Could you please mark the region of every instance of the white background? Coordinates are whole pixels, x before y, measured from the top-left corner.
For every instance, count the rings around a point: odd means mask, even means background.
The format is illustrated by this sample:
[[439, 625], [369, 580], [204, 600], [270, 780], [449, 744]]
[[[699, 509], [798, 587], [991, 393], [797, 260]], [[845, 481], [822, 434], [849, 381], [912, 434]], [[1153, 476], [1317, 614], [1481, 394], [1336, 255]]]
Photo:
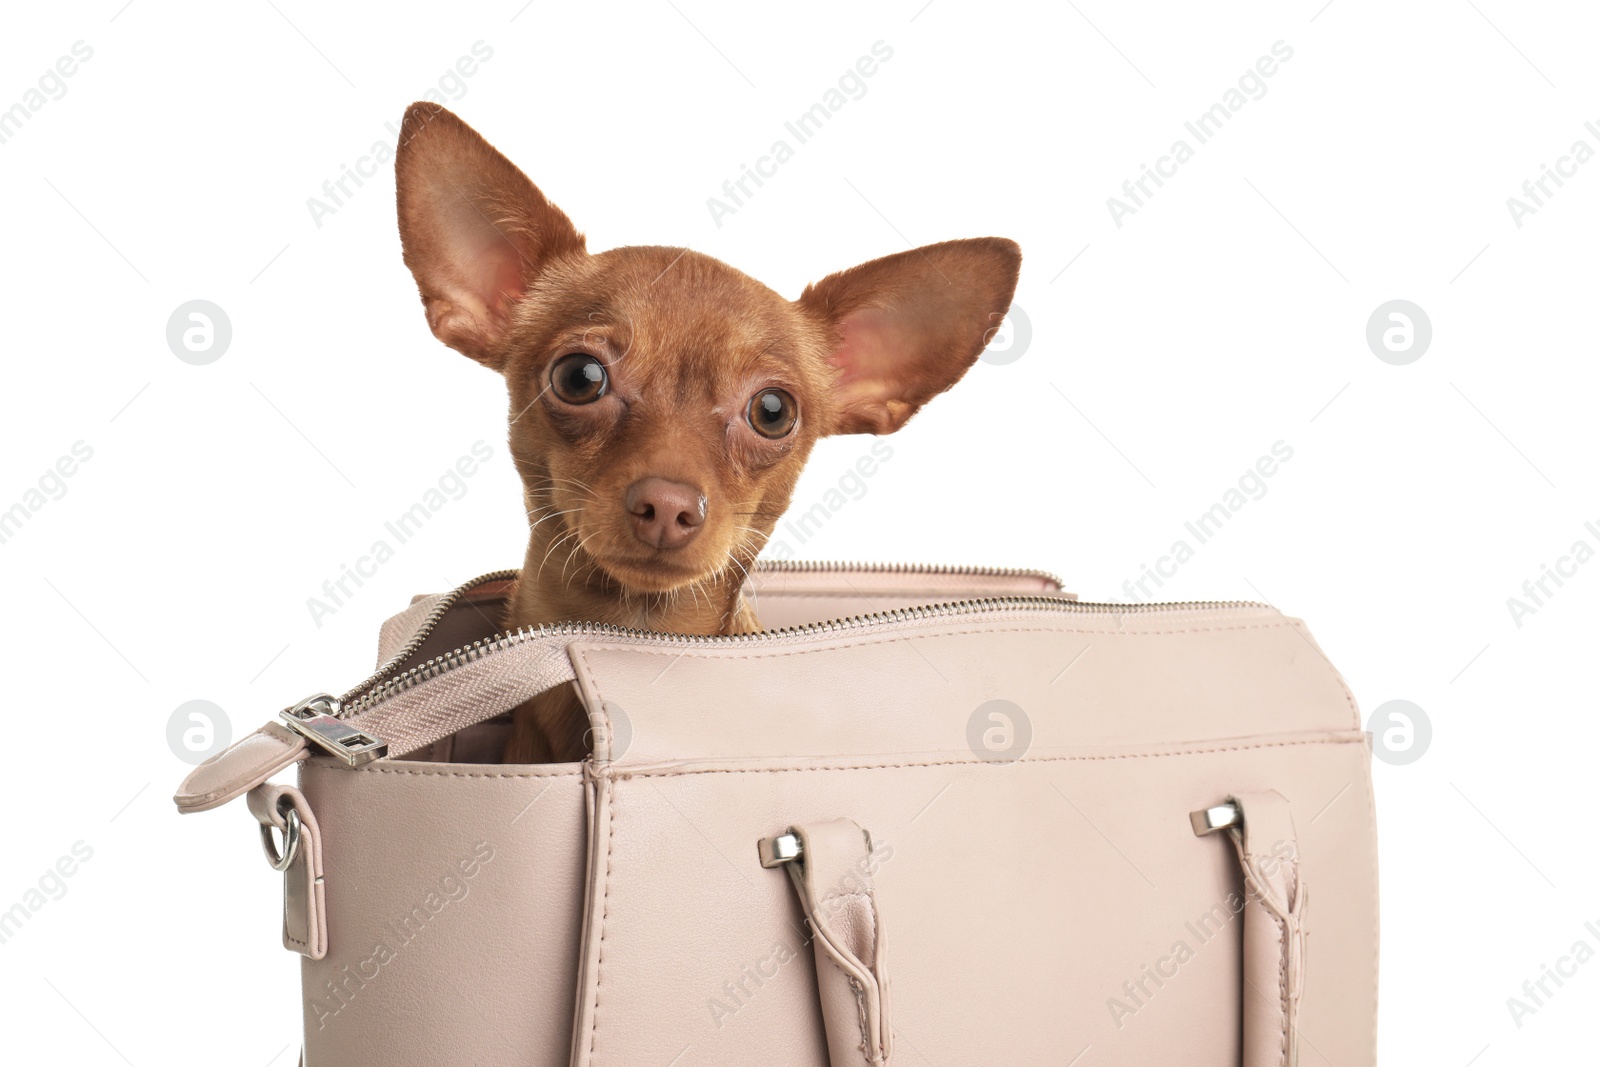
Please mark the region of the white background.
[[[791, 296], [822, 274], [914, 244], [993, 233], [1018, 239], [1026, 256], [1018, 297], [1033, 336], [1014, 363], [981, 365], [894, 440], [894, 457], [800, 555], [1043, 566], [1090, 599], [1115, 599], [1279, 440], [1294, 456], [1158, 593], [1163, 598], [1263, 598], [1307, 620], [1367, 712], [1397, 698], [1425, 708], [1434, 738], [1413, 764], [1376, 764], [1383, 885], [1382, 1060], [1488, 1066], [1593, 1059], [1600, 962], [1587, 965], [1519, 1028], [1505, 1003], [1600, 921], [1594, 834], [1596, 562], [1586, 564], [1518, 627], [1506, 601], [1595, 532], [1595, 249], [1600, 160], [1586, 165], [1518, 227], [1505, 202], [1600, 122], [1593, 9], [1502, 0], [1199, 5], [933, 3], [766, 5], [677, 0], [595, 8], [544, 1], [371, 6], [107, 0], [9, 9], [0, 43], [0, 110], [15, 104], [80, 39], [94, 54], [0, 149], [6, 361], [0, 509], [16, 504], [78, 440], [94, 454], [0, 551], [10, 723], [0, 910], [18, 902], [78, 840], [94, 854], [0, 951], [5, 1060], [84, 1064], [290, 1064], [299, 1024], [296, 960], [277, 946], [279, 890], [242, 809], [178, 819], [167, 798], [187, 768], [168, 747], [167, 718], [185, 700], [214, 700], [238, 737], [305, 692], [344, 689], [367, 670], [379, 622], [409, 598], [521, 560], [524, 521], [504, 442], [502, 384], [430, 337], [398, 247], [387, 167], [317, 226], [306, 206], [480, 40], [493, 57], [442, 95], [564, 207], [598, 249], [636, 243], [683, 244], [722, 258]], [[894, 55], [760, 193], [718, 227], [705, 204], [881, 39]], [[320, 629], [306, 605], [480, 439], [495, 458]], [[1145, 206], [1116, 226], [1106, 204], [1281, 39], [1294, 56]], [[1432, 320], [1432, 346], [1405, 367], [1379, 361], [1364, 340], [1368, 315], [1391, 298], [1417, 302]], [[232, 346], [208, 367], [179, 362], [164, 339], [172, 310], [199, 297], [225, 309]], [[869, 444], [849, 437], [819, 447], [796, 499], [809, 508]]]

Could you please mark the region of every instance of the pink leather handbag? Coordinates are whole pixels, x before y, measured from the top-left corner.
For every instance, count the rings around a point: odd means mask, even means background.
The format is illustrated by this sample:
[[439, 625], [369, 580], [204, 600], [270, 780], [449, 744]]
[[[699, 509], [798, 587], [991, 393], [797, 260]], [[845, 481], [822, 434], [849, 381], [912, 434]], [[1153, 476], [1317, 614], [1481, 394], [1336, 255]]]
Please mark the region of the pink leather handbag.
[[[580, 624], [496, 633], [512, 571], [488, 575], [442, 596], [421, 597], [383, 627], [379, 671], [341, 697], [311, 697], [193, 771], [175, 799], [182, 812], [208, 810], [247, 792], [272, 864], [285, 874], [284, 945], [302, 956], [306, 1064], [315, 1067], [469, 1064], [624, 1067], [1020, 1064], [1369, 1065], [1375, 1062], [1377, 927], [1376, 852], [1368, 747], [1351, 693], [1300, 622], [1251, 603], [1084, 604], [1035, 572], [791, 564], [760, 567], [749, 589], [766, 632], [729, 637], [683, 637]], [[576, 764], [499, 765], [505, 713], [536, 692], [574, 683], [592, 716], [592, 757]], [[267, 781], [297, 763], [297, 788]]]

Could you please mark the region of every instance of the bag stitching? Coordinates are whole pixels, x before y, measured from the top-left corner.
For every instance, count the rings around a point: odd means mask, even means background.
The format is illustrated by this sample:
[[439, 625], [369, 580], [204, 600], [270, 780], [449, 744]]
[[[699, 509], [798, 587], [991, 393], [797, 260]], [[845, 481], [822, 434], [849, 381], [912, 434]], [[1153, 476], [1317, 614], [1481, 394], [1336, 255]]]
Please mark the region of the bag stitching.
[[607, 790], [608, 823], [606, 861], [603, 879], [602, 910], [600, 921], [600, 935], [597, 947], [594, 988], [592, 1001], [590, 1030], [589, 1061], [593, 1064], [598, 1033], [598, 1016], [609, 910], [609, 892], [615, 831], [616, 791], [614, 786]]
[[[1280, 1047], [1278, 1062], [1281, 1067], [1287, 1063], [1288, 1022], [1287, 965], [1287, 925], [1267, 903], [1268, 888], [1255, 874], [1256, 856], [1250, 852], [1247, 844], [1240, 843], [1240, 861], [1247, 898], [1258, 914], [1263, 915], [1274, 924], [1278, 932], [1278, 965], [1279, 999], [1275, 1009], [1279, 1015]], [[1265, 1001], [1267, 995], [1257, 988], [1258, 995]]]
[[[859, 642], [844, 647], [863, 647], [907, 643], [919, 638], [970, 636], [976, 634], [1024, 633], [1063, 633], [1117, 637], [1171, 636], [1181, 634], [1281, 629], [1294, 630], [1317, 651], [1324, 667], [1340, 690], [1352, 715], [1359, 716], [1353, 693], [1343, 678], [1300, 624], [1281, 616], [1278, 621], [1269, 623], [1190, 627], [1165, 630], [1131, 631], [1052, 626], [981, 627], [911, 635], [890, 632], [868, 635]], [[631, 651], [641, 655], [665, 656], [673, 654], [664, 650], [658, 652], [635, 645], [619, 644], [613, 642], [579, 646], [577, 656], [596, 696], [600, 697], [600, 688], [588, 659], [589, 653], [603, 651]], [[811, 653], [820, 649], [812, 648], [747, 654], [737, 657], [747, 661], [780, 658]], [[704, 659], [724, 658], [708, 651], [691, 650], [678, 652], [674, 659], [689, 656]]]
[[[830, 950], [826, 947], [819, 946], [818, 950], [839, 973], [853, 993], [857, 1004], [860, 1041], [857, 1047], [865, 1055], [867, 1050], [868, 1034], [867, 1011], [864, 988], [845, 968], [835, 953], [843, 953], [838, 949]], [[815, 925], [816, 920], [813, 915], [812, 920]], [[820, 930], [813, 935], [820, 935]]]
[[[407, 768], [372, 763], [354, 770], [358, 773], [402, 774], [431, 777], [456, 777], [510, 780], [530, 778], [565, 778], [582, 779], [582, 771], [495, 773], [491, 771], [477, 772], [432, 770], [419, 768]], [[308, 763], [305, 769], [336, 772], [340, 774], [349, 774], [352, 769], [336, 763]], [[484, 765], [490, 767], [499, 765]]]
[[1288, 1059], [1289, 1028], [1289, 1012], [1287, 975], [1288, 955], [1288, 924], [1263, 907], [1278, 929], [1279, 935], [1279, 981], [1280, 1045], [1279, 1060], [1280, 1064], [1286, 1064]]
[[[1240, 859], [1247, 895], [1261, 914], [1265, 915], [1276, 927], [1278, 936], [1278, 967], [1279, 999], [1276, 1009], [1279, 1015], [1279, 1066], [1287, 1067], [1289, 1055], [1291, 1009], [1288, 972], [1290, 943], [1289, 916], [1294, 913], [1294, 897], [1298, 894], [1299, 863], [1288, 863], [1281, 888], [1261, 876], [1261, 860], [1265, 858], [1249, 851], [1247, 839], [1239, 843]], [[1281, 895], [1284, 915], [1280, 916], [1275, 902]], [[1269, 906], [1269, 895], [1275, 903]]]
[[847, 974], [846, 979], [855, 996], [857, 1005], [860, 1040], [858, 1047], [864, 1057], [871, 1058], [868, 1049], [869, 1038], [868, 1031], [868, 1012], [864, 985]]
[[[827, 937], [818, 943], [818, 951], [823, 954], [839, 973], [853, 993], [857, 1006], [859, 1041], [857, 1047], [864, 1057], [868, 1055], [868, 1015], [864, 988], [837, 958], [845, 953], [843, 948], [827, 948], [825, 943], [833, 940], [833, 931], [830, 923]], [[811, 918], [814, 928], [814, 937], [822, 937], [821, 926], [814, 911]], [[827, 899], [836, 899], [866, 895], [857, 891], [849, 894], [840, 894]], [[825, 901], [818, 899], [818, 911]]]
[[[869, 1031], [868, 1015], [864, 987], [829, 953], [829, 958], [840, 971], [853, 989], [858, 1003], [861, 1042], [859, 1048], [864, 1054], [868, 1054], [868, 1044], [872, 1040]], [[868, 905], [867, 913], [870, 925], [869, 936], [875, 946], [877, 937], [877, 918], [874, 906], [875, 901], [871, 893], [857, 890], [846, 893], [835, 894], [825, 899], [819, 899], [818, 906], [834, 900], [864, 899]], [[877, 975], [871, 965], [857, 957], [863, 968], [876, 979]], [[843, 954], [843, 948], [835, 950]]]
[[[816, 772], [922, 768], [927, 767], [976, 765], [980, 762], [972, 759], [941, 760], [914, 762], [855, 764], [821, 767], [817, 766], [683, 769], [679, 768], [647, 769], [602, 772], [615, 779], [638, 777], [672, 777], [702, 774], [763, 774], [793, 772]], [[1342, 745], [1365, 744], [1362, 738], [1331, 739], [1319, 738], [1306, 740], [1267, 742], [1242, 745], [1202, 748], [1188, 748], [1165, 752], [1065, 756], [1027, 757], [1015, 761], [1017, 765], [1026, 764], [1160, 758], [1245, 751], [1268, 748], [1316, 745]]]

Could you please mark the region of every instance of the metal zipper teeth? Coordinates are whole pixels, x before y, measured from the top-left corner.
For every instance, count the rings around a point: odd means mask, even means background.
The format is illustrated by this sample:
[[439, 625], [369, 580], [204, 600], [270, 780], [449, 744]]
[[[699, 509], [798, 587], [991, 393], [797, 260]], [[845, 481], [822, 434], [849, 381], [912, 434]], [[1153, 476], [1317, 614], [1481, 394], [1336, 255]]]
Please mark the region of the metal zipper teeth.
[[772, 630], [729, 635], [671, 634], [601, 623], [573, 622], [527, 627], [486, 637], [424, 662], [380, 684], [364, 683], [339, 698], [338, 718], [349, 717], [443, 673], [529, 640], [545, 637], [593, 637], [643, 639], [658, 644], [698, 647], [737, 647], [775, 639], [823, 635], [889, 623], [934, 619], [966, 614], [983, 614], [1014, 610], [1084, 614], [1148, 614], [1180, 611], [1258, 609], [1269, 607], [1253, 601], [1200, 601], [1121, 604], [1069, 601], [1058, 597], [1030, 595], [968, 599], [866, 614]]
[[840, 561], [790, 560], [758, 561], [757, 566], [761, 571], [815, 573], [835, 571], [857, 571], [869, 573], [922, 574], [937, 576], [955, 576], [1017, 578], [1035, 578], [1051, 582], [1058, 588], [1064, 587], [1061, 579], [1052, 573], [1036, 569], [961, 565]]
[[359, 694], [378, 685], [384, 678], [398, 670], [404, 662], [420, 648], [450, 609], [471, 589], [492, 582], [516, 579], [520, 572], [516, 569], [503, 569], [484, 574], [467, 582], [444, 594], [424, 618], [402, 648], [362, 682], [350, 690], [349, 694]]
[[[1021, 568], [1003, 568], [963, 565], [813, 561], [756, 561], [759, 571], [817, 573], [829, 571], [858, 571], [872, 573], [920, 574], [983, 577], [1032, 577], [1051, 582], [1059, 589], [1062, 585], [1060, 578], [1046, 572]], [[469, 591], [483, 584], [518, 579], [519, 569], [502, 569], [481, 575], [444, 594], [424, 618], [406, 644], [374, 672], [350, 690], [341, 703], [373, 689], [395, 672], [422, 646], [445, 615]], [[441, 656], [411, 669], [422, 669], [449, 657]], [[340, 718], [354, 712], [341, 709]], [[504, 636], [498, 633], [486, 641]]]

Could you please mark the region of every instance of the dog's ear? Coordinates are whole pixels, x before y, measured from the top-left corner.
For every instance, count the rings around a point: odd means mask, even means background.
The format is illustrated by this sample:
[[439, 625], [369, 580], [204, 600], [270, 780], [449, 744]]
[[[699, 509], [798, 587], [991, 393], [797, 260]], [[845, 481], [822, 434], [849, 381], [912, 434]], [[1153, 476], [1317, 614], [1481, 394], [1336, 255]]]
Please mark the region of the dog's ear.
[[584, 253], [584, 237], [517, 167], [450, 111], [433, 103], [417, 102], [405, 112], [396, 155], [397, 206], [404, 260], [417, 281], [431, 329], [442, 342], [495, 369], [502, 369], [506, 356], [503, 346], [511, 308], [545, 267], [559, 257]]
[[872, 261], [828, 277], [808, 287], [798, 303], [831, 327], [833, 348], [828, 360], [837, 370], [835, 393], [837, 416], [830, 434], [889, 433], [899, 429], [926, 401], [954, 385], [979, 356], [1008, 310], [1018, 278], [1021, 256], [1017, 243], [1002, 238], [983, 238], [930, 245]]

